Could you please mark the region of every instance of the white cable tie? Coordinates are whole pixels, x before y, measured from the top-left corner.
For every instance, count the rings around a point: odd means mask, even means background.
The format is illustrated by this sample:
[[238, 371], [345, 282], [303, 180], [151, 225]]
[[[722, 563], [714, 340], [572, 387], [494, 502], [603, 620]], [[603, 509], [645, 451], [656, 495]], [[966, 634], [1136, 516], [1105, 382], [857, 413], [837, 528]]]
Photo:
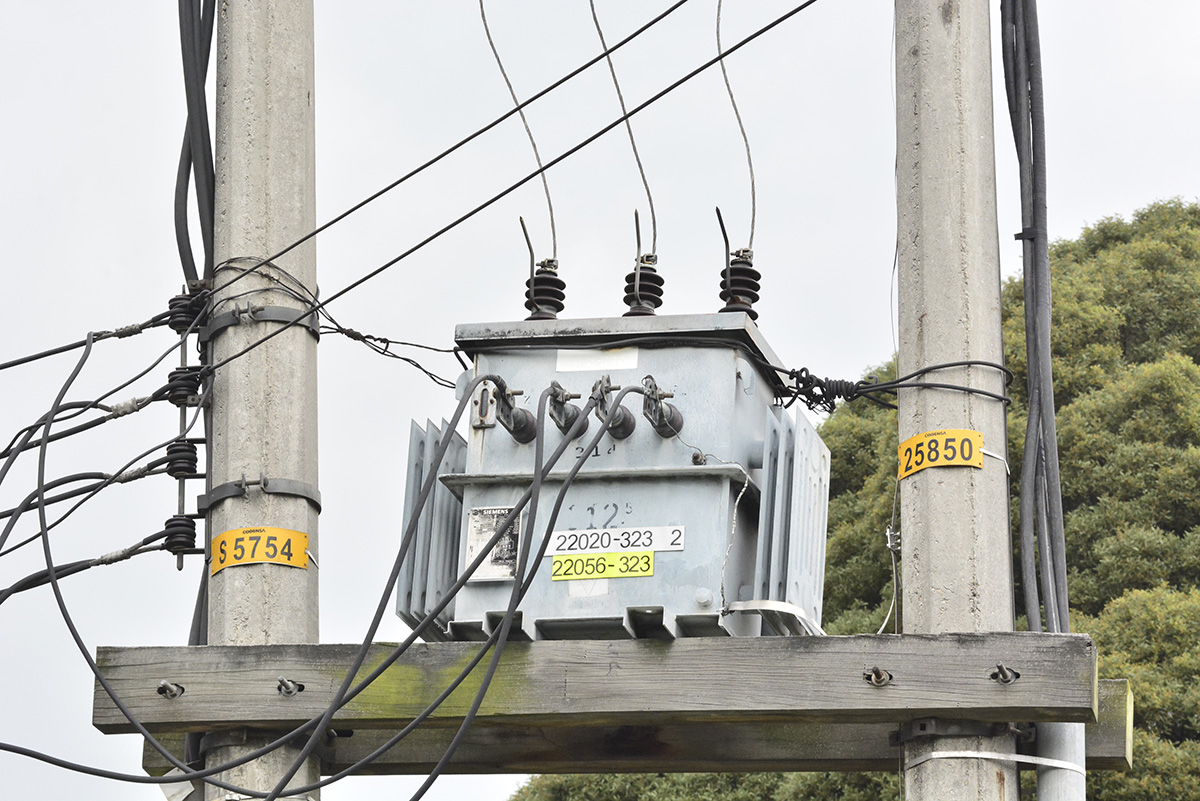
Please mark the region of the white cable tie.
[[1012, 475], [1007, 461], [1003, 456], [982, 448], [979, 450], [985, 455], [998, 460], [1003, 463], [1006, 471], [1006, 475]]
[[310, 550], [306, 548], [305, 551], [309, 559], [313, 564], [313, 565], [319, 569], [319, 564], [314, 556]]
[[114, 419], [140, 410], [144, 405], [145, 398], [135, 398], [115, 404], [110, 407], [110, 419]]
[[1081, 766], [1074, 763], [1050, 758], [1027, 755], [984, 751], [935, 751], [916, 758], [905, 763], [905, 771], [931, 760], [955, 758], [972, 759], [985, 759], [997, 761], [1030, 764], [1073, 771], [1086, 776], [1086, 770]]

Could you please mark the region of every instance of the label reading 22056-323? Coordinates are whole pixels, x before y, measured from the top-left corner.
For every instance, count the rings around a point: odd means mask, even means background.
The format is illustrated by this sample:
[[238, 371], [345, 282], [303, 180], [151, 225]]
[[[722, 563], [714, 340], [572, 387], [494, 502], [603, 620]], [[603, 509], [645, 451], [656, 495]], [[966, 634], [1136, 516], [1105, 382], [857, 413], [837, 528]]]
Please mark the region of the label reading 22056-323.
[[654, 551], [639, 552], [607, 553], [578, 555], [556, 555], [552, 557], [552, 573], [551, 577], [553, 581], [578, 579], [617, 578], [650, 576], [654, 574]]
[[212, 575], [229, 566], [260, 563], [273, 563], [305, 569], [308, 565], [308, 535], [302, 532], [272, 527], [251, 527], [227, 531], [213, 537], [211, 544], [211, 563], [210, 570]]

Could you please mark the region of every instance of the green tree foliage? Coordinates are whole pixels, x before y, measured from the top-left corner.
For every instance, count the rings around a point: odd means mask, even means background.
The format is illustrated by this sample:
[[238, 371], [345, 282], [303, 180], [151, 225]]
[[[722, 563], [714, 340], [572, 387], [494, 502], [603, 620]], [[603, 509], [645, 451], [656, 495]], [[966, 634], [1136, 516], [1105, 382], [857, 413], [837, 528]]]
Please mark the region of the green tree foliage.
[[[1097, 801], [1148, 801], [1152, 799], [1200, 799], [1200, 496], [1200, 206], [1175, 200], [1153, 204], [1126, 220], [1111, 217], [1052, 247], [1053, 361], [1074, 631], [1087, 631], [1097, 639], [1101, 677], [1130, 679], [1135, 697], [1135, 768], [1131, 773], [1090, 772], [1088, 795]], [[824, 626], [831, 633], [873, 632], [882, 624], [892, 597], [892, 568], [883, 533], [894, 512], [897, 437], [895, 412], [861, 401], [841, 406], [820, 430], [832, 453]], [[520, 801], [854, 801], [898, 797], [898, 777], [894, 774], [791, 774], [647, 776], [537, 776], [514, 797]], [[1009, 463], [1020, 464], [1026, 415], [1023, 289], [1020, 279], [1003, 286], [1002, 309], [1006, 362], [1016, 375], [1009, 421]], [[1018, 486], [1013, 478], [1013, 525], [1018, 523]], [[894, 374], [891, 363], [875, 372], [882, 377]]]

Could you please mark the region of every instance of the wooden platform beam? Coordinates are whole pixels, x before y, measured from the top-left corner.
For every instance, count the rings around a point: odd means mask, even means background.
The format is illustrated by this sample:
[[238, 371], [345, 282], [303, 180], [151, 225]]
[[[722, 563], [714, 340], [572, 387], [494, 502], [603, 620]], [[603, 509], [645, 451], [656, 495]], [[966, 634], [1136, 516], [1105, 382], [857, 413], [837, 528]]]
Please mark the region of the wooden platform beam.
[[[748, 724], [678, 724], [662, 726], [531, 727], [484, 724], [473, 727], [448, 772], [468, 774], [519, 773], [585, 773], [810, 771], [889, 771], [895, 768], [901, 751], [893, 742], [896, 723], [857, 724], [764, 722]], [[1098, 721], [1087, 725], [1087, 770], [1129, 770], [1132, 766], [1132, 695], [1127, 680], [1100, 680]], [[364, 775], [427, 774], [444, 751], [454, 729], [423, 727], [360, 772]], [[381, 746], [393, 732], [361, 729], [335, 739], [321, 751], [322, 775], [338, 773]], [[143, 768], [151, 775], [163, 775], [171, 766], [148, 744], [143, 750]], [[181, 754], [183, 735], [165, 735], [165, 741], [177, 755]]]
[[[991, 721], [1096, 720], [1095, 648], [1087, 635], [979, 634], [618, 641], [549, 641], [509, 644], [477, 723], [543, 727], [661, 726], [686, 723], [881, 723], [932, 717]], [[319, 714], [331, 700], [357, 647], [350, 645], [280, 645], [124, 648], [100, 648], [97, 659], [109, 681], [139, 719], [154, 732], [210, 731], [247, 727], [286, 731]], [[417, 643], [373, 685], [339, 711], [334, 722], [339, 728], [386, 729], [401, 727], [442, 691], [479, 647], [474, 643]], [[425, 725], [453, 726], [461, 719], [477, 687], [479, 669], [442, 706]], [[93, 722], [104, 733], [130, 732], [133, 728], [97, 686]], [[276, 690], [280, 675], [305, 686], [304, 692], [287, 698]], [[1021, 675], [1009, 685], [990, 678], [1000, 661]], [[183, 695], [170, 700], [157, 692], [162, 680], [185, 687]], [[877, 667], [891, 675], [886, 686], [874, 687], [863, 675]], [[379, 665], [391, 648], [373, 645], [366, 666]]]

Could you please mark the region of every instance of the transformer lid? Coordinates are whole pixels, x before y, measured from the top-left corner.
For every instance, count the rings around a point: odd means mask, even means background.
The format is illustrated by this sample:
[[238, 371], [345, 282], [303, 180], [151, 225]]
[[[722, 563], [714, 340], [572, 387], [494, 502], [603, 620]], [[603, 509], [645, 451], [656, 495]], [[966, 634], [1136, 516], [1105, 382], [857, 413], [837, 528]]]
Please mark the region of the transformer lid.
[[481, 353], [527, 349], [596, 349], [612, 347], [707, 347], [723, 345], [749, 353], [778, 395], [786, 386], [783, 375], [765, 365], [783, 368], [783, 364], [768, 344], [753, 320], [744, 312], [710, 314], [588, 318], [461, 324], [455, 327], [455, 343], [472, 358]]

